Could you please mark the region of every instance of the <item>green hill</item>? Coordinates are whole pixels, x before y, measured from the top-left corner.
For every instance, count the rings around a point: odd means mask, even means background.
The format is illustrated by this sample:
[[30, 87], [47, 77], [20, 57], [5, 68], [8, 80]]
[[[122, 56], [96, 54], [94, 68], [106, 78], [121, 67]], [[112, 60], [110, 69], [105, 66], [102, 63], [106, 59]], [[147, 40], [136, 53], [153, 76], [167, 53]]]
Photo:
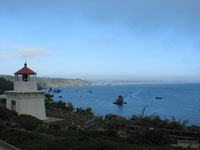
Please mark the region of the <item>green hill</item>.
[[4, 93], [4, 91], [10, 90], [14, 90], [13, 89], [14, 83], [13, 85], [14, 78], [11, 76], [4, 76], [0, 75], [0, 94]]
[[[50, 78], [42, 77], [38, 77], [37, 79], [38, 83], [38, 87], [39, 89], [44, 88], [54, 87], [61, 86], [83, 86], [90, 85], [91, 83], [87, 81], [79, 79], [72, 79], [56, 78]], [[1, 95], [4, 91], [9, 90], [13, 90], [13, 86], [14, 78], [13, 76], [5, 75], [0, 75], [0, 93]]]
[[72, 79], [56, 78], [51, 78], [39, 77], [38, 79], [37, 77], [38, 84], [40, 87], [45, 88], [51, 87], [62, 86], [83, 86], [90, 85], [91, 83], [87, 81], [79, 79]]

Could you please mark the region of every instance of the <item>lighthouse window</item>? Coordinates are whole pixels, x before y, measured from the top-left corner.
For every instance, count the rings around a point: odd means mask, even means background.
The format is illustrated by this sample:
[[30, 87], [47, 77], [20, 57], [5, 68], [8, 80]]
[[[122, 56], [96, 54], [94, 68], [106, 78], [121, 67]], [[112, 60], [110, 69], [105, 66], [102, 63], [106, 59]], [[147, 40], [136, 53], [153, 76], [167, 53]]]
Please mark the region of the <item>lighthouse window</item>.
[[27, 74], [23, 74], [23, 81], [27, 82], [28, 80], [28, 75]]
[[15, 81], [17, 82], [21, 82], [22, 80], [22, 75], [15, 75]]
[[35, 82], [36, 78], [35, 75], [29, 75], [29, 81], [31, 82]]

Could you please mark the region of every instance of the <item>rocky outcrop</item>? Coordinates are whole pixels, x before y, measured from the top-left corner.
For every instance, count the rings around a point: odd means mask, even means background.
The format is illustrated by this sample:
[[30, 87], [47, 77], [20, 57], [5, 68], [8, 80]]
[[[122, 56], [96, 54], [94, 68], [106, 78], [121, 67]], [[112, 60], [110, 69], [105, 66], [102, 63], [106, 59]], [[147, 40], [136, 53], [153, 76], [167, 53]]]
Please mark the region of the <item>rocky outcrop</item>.
[[107, 114], [105, 117], [106, 119], [114, 121], [125, 121], [127, 119], [125, 118], [124, 117], [113, 114]]
[[52, 92], [57, 93], [63, 92], [59, 89], [53, 89], [55, 90]]
[[53, 89], [51, 88], [49, 88], [48, 93], [52, 92]]
[[124, 105], [122, 104], [126, 104], [128, 103], [123, 101], [123, 97], [121, 96], [117, 97], [119, 98], [112, 104]]
[[155, 97], [155, 99], [164, 99], [161, 97]]

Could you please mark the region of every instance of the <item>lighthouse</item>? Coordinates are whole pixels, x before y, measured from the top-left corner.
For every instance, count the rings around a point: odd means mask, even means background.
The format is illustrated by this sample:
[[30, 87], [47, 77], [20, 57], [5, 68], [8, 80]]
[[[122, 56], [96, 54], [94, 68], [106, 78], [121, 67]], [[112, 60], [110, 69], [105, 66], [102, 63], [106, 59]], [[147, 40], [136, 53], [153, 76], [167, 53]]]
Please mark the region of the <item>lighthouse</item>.
[[26, 114], [34, 116], [41, 120], [43, 120], [47, 119], [46, 116], [45, 105], [44, 100], [44, 96], [45, 92], [37, 90], [37, 83], [36, 74], [38, 74], [26, 66], [28, 65], [25, 63], [23, 68], [18, 71], [14, 74], [15, 78], [14, 76], [15, 81], [14, 82], [14, 91], [7, 91], [5, 92], [6, 98], [6, 107], [11, 110], [16, 111], [19, 115], [22, 114]]

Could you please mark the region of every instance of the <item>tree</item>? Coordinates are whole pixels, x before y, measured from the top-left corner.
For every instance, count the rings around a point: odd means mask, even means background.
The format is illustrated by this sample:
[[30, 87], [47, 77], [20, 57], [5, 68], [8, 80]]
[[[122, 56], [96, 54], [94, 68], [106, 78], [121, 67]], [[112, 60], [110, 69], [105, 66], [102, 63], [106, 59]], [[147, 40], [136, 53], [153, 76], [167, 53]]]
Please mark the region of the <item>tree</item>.
[[67, 106], [66, 107], [68, 111], [73, 112], [75, 108], [74, 107], [72, 103], [71, 102], [67, 103]]
[[66, 103], [61, 100], [60, 99], [57, 103], [56, 107], [64, 110], [66, 107]]

